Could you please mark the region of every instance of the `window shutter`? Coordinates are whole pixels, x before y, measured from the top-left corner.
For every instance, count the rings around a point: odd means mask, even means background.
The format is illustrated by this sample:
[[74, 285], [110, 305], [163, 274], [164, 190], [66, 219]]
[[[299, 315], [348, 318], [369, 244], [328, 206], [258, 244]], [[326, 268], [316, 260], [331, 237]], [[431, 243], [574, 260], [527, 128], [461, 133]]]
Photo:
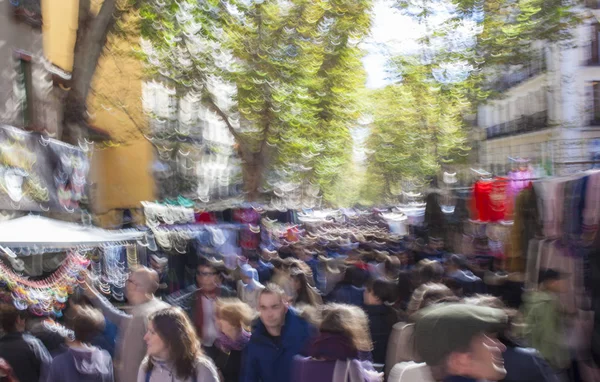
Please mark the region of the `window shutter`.
[[594, 82], [588, 82], [585, 86], [585, 99], [584, 112], [585, 120], [583, 121], [583, 125], [586, 126], [590, 125], [594, 118]]
[[591, 51], [590, 53], [591, 59], [590, 63], [595, 64], [599, 63], [599, 47], [598, 34], [600, 30], [599, 25], [600, 27], [600, 24], [596, 22], [596, 23], [592, 24], [592, 28], [591, 34], [592, 32], [591, 41]]

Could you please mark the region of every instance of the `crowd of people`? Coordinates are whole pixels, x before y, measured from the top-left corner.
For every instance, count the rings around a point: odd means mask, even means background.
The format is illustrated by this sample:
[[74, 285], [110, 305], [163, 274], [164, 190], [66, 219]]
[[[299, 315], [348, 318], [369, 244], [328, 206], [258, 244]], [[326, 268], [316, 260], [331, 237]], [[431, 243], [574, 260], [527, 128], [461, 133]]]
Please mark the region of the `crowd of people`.
[[[480, 277], [463, 256], [445, 254], [436, 240], [417, 258], [400, 245], [399, 239], [377, 229], [348, 230], [335, 228], [323, 233], [314, 232], [275, 250], [267, 249], [245, 253], [235, 270], [227, 269], [222, 262], [199, 255], [194, 285], [161, 299], [155, 296], [159, 286], [158, 274], [149, 268], [141, 267], [131, 272], [125, 290], [129, 307], [125, 310], [117, 309], [96, 289], [90, 279], [82, 284], [82, 294], [71, 298], [65, 306], [63, 325], [68, 329], [66, 337], [53, 323], [29, 317], [27, 312], [9, 305], [1, 306], [0, 371], [6, 381], [91, 381], [144, 382], [189, 381], [258, 382], [383, 381], [385, 377], [392, 381], [578, 381], [581, 377], [573, 354], [564, 335], [568, 319], [563, 313], [557, 296], [567, 275], [552, 269], [541, 270], [538, 288], [525, 294], [520, 309], [508, 308], [500, 297], [487, 294]], [[395, 330], [409, 324], [413, 331], [410, 342], [404, 344], [414, 355], [398, 356]], [[420, 373], [418, 379], [405, 379], [415, 369]]]

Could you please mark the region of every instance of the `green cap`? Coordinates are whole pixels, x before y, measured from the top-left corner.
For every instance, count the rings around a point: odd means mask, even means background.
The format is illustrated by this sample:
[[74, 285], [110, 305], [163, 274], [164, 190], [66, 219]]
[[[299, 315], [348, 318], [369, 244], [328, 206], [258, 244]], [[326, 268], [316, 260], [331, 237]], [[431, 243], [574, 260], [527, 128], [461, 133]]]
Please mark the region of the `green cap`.
[[507, 325], [507, 315], [503, 310], [460, 303], [437, 304], [416, 313], [415, 334], [415, 342], [416, 350], [421, 357], [428, 365], [437, 366], [453, 351], [468, 349], [471, 340], [479, 334], [500, 331]]

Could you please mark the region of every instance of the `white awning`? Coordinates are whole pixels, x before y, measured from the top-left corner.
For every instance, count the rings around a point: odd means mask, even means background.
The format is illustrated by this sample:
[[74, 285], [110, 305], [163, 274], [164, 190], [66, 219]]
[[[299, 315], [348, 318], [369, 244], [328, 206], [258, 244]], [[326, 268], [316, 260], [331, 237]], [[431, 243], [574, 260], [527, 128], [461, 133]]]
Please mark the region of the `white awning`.
[[33, 215], [26, 216], [6, 221], [0, 223], [0, 246], [12, 248], [34, 247], [47, 247], [61, 249], [73, 248], [79, 246], [100, 246], [107, 243], [125, 242], [143, 239], [144, 233], [134, 230], [113, 231], [66, 222]]

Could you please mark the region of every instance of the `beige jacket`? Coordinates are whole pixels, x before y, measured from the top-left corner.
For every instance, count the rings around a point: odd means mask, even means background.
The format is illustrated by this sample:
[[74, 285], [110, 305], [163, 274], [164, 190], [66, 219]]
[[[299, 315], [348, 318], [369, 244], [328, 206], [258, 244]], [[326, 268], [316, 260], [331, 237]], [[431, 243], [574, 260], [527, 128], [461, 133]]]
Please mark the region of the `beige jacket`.
[[137, 380], [139, 367], [147, 352], [146, 344], [143, 338], [146, 332], [148, 319], [149, 315], [156, 311], [169, 307], [169, 305], [155, 298], [143, 304], [135, 306], [131, 309], [131, 314], [128, 314], [116, 308], [107, 300], [104, 297], [96, 295], [92, 302], [96, 308], [101, 309], [107, 319], [117, 325], [119, 332], [117, 340], [117, 348], [114, 361], [115, 369], [115, 382], [133, 382]]

